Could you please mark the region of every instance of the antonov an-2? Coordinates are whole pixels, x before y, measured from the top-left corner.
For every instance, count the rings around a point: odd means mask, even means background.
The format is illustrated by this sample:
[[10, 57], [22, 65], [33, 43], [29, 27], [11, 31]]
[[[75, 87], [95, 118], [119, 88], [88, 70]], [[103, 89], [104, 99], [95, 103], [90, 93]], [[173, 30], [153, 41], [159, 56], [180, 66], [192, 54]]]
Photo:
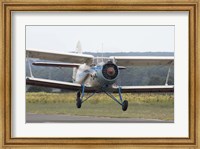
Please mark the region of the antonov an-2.
[[[149, 56], [122, 56], [100, 57], [95, 57], [91, 55], [83, 54], [81, 49], [77, 45], [76, 53], [65, 53], [48, 51], [36, 50], [26, 50], [26, 54], [27, 58], [40, 58], [38, 59], [53, 61], [51, 62], [34, 62], [31, 64], [29, 62], [30, 76], [26, 78], [26, 84], [29, 85], [45, 86], [48, 87], [65, 89], [72, 90], [77, 92], [76, 104], [77, 108], [81, 108], [82, 103], [91, 97], [96, 93], [104, 92], [121, 106], [123, 111], [126, 111], [128, 107], [128, 101], [122, 99], [122, 93], [129, 93], [152, 92], [174, 92], [174, 85], [168, 85], [168, 80], [171, 66], [174, 62], [174, 57], [164, 56], [159, 56], [155, 57]], [[125, 69], [127, 65], [128, 66], [147, 66], [150, 65], [168, 65], [169, 67], [168, 74], [166, 74], [166, 82], [164, 85], [142, 86], [120, 86], [116, 85], [116, 81], [118, 78], [121, 69]], [[66, 82], [47, 79], [37, 78], [32, 75], [31, 69], [31, 65], [42, 66], [61, 67], [69, 67], [73, 68], [73, 77], [72, 75], [73, 82]], [[119, 100], [111, 94], [115, 92], [119, 93]], [[93, 93], [85, 98], [83, 93]], [[126, 79], [132, 79], [131, 77]]]

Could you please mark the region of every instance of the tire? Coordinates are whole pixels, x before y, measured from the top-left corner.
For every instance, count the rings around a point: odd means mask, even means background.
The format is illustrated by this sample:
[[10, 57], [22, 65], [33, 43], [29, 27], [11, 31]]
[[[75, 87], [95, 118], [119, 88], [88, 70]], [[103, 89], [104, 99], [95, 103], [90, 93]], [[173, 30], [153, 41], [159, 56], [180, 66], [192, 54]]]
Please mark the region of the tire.
[[80, 98], [81, 94], [79, 90], [77, 93], [77, 98]]
[[81, 108], [82, 102], [80, 98], [77, 98], [76, 104], [77, 108]]
[[125, 111], [127, 110], [128, 106], [128, 101], [126, 100], [124, 100], [122, 104], [122, 110]]

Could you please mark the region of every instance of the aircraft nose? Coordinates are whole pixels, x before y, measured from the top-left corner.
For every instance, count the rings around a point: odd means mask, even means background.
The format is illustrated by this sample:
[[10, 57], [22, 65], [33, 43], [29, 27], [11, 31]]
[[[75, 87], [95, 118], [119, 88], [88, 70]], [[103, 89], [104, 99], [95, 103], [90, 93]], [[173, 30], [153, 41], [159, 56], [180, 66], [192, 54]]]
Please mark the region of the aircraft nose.
[[107, 70], [107, 74], [110, 76], [113, 76], [115, 73], [115, 71], [113, 67], [109, 67]]

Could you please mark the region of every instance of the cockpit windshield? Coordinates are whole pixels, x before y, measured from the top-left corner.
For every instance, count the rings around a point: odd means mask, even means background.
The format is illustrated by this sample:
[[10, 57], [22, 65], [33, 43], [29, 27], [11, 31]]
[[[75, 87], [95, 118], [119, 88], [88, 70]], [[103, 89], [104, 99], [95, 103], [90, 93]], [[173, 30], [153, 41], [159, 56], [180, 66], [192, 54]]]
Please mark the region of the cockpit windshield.
[[93, 64], [97, 65], [98, 64], [103, 63], [107, 63], [108, 61], [112, 61], [114, 64], [114, 60], [112, 58], [106, 57], [95, 57], [93, 60]]

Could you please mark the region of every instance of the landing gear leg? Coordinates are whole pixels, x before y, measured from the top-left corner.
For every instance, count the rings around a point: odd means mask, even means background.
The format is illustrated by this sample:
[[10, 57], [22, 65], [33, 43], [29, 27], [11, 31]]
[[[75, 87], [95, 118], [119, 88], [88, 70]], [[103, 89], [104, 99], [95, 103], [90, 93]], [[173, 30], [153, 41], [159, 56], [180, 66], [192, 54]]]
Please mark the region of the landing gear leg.
[[126, 100], [123, 101], [121, 93], [121, 87], [119, 87], [118, 91], [121, 103], [122, 107], [122, 110], [125, 111], [127, 110], [128, 106], [128, 101]]
[[111, 93], [107, 92], [104, 90], [103, 91], [116, 102], [120, 105], [122, 106], [122, 110], [125, 111], [127, 110], [128, 106], [128, 101], [126, 100], [123, 101], [121, 93], [121, 89], [119, 86], [118, 92], [120, 100], [120, 101], [114, 97]]
[[81, 90], [82, 88], [81, 92], [79, 92], [81, 91], [77, 92], [77, 96], [76, 103], [77, 108], [81, 108], [82, 102], [83, 104], [82, 100], [84, 96], [85, 86], [83, 85], [85, 84], [81, 85]]

